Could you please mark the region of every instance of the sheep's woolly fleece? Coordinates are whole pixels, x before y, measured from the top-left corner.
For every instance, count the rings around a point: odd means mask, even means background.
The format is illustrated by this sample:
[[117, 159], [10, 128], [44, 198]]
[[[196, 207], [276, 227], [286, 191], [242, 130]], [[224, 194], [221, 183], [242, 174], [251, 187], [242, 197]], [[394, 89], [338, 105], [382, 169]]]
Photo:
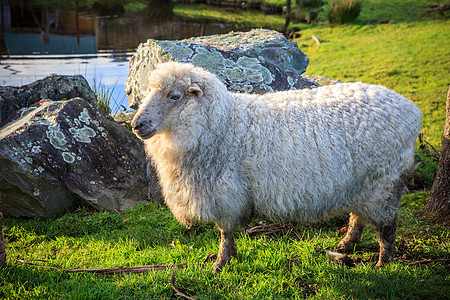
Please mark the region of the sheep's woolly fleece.
[[[317, 88], [256, 95], [229, 93], [224, 85], [213, 75], [190, 64], [164, 63], [150, 75], [150, 93], [137, 113], [141, 118], [158, 114], [161, 120], [153, 124], [157, 131], [153, 137], [145, 140], [146, 150], [157, 170], [166, 203], [178, 220], [186, 226], [195, 222], [216, 222], [223, 230], [231, 230], [256, 215], [272, 221], [310, 223], [352, 211], [369, 223], [382, 224], [396, 218], [398, 203], [388, 203], [389, 193], [402, 174], [410, 168], [413, 162], [415, 143], [421, 125], [421, 112], [411, 101], [385, 87], [358, 83], [344, 83]], [[176, 88], [182, 90], [183, 99], [177, 103], [154, 102], [157, 93], [162, 100]], [[198, 87], [201, 91], [196, 97], [186, 93], [190, 86]]]

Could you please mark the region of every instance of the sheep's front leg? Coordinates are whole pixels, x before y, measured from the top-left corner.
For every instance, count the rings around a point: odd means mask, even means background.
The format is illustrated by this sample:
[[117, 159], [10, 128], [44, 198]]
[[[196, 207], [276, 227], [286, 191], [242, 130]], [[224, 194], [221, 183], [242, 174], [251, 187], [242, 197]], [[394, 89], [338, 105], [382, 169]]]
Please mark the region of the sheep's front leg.
[[352, 213], [350, 213], [349, 225], [348, 230], [346, 235], [340, 242], [337, 247], [337, 250], [341, 252], [347, 252], [352, 250], [355, 244], [360, 242], [361, 236], [364, 230], [365, 224], [363, 220], [357, 215]]
[[218, 258], [215, 264], [215, 270], [216, 274], [221, 272], [223, 267], [231, 260], [231, 258], [236, 256], [237, 254], [237, 247], [234, 238], [233, 234], [234, 232], [233, 230], [229, 231], [227, 231], [220, 229], [221, 237], [221, 241], [219, 250], [218, 254]]

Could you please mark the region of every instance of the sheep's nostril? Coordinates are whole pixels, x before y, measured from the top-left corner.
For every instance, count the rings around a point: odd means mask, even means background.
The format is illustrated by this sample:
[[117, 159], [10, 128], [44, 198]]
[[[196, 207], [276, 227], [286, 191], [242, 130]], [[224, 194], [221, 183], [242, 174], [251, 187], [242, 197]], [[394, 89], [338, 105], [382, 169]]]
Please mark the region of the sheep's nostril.
[[145, 124], [141, 121], [137, 122], [134, 122], [132, 125], [133, 129], [137, 130], [143, 127], [144, 125]]
[[147, 131], [152, 128], [152, 123], [150, 120], [142, 119], [143, 120], [138, 119], [137, 120], [133, 120], [133, 121], [131, 124], [132, 127], [134, 131], [138, 132], [143, 132]]

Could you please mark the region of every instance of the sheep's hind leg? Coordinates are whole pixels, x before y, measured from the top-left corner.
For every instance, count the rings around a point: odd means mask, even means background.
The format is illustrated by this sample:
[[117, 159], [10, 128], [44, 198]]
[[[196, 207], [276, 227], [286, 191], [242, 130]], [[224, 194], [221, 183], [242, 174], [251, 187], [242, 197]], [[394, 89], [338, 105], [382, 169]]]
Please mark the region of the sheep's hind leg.
[[376, 265], [378, 267], [390, 261], [393, 257], [395, 252], [395, 248], [396, 228], [397, 228], [396, 219], [394, 219], [390, 224], [377, 226], [376, 227], [378, 234], [378, 239], [380, 247], [379, 259]]
[[234, 235], [234, 231], [227, 231], [220, 229], [221, 237], [221, 241], [219, 250], [218, 254], [218, 258], [215, 264], [215, 270], [216, 274], [221, 272], [223, 267], [231, 260], [231, 258], [236, 256], [237, 254], [237, 247], [234, 238], [233, 233]]
[[395, 183], [391, 191], [389, 196], [386, 200], [386, 211], [390, 212], [391, 219], [380, 224], [376, 224], [376, 228], [378, 235], [378, 240], [380, 247], [379, 259], [376, 265], [377, 267], [381, 266], [392, 259], [394, 255], [395, 251], [395, 242], [397, 226], [397, 215], [399, 206], [401, 199], [404, 186], [404, 177], [402, 176]]
[[340, 241], [337, 247], [337, 250], [343, 252], [347, 252], [352, 250], [355, 244], [360, 242], [361, 236], [363, 232], [365, 227], [365, 223], [364, 222], [359, 216], [352, 213], [350, 213], [349, 225], [348, 230], [345, 237]]

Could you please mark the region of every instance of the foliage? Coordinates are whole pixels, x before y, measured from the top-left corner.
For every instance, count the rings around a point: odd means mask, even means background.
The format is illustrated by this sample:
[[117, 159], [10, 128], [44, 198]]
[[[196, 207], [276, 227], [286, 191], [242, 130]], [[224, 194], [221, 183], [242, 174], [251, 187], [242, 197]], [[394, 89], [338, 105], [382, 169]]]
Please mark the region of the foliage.
[[361, 0], [331, 0], [328, 13], [328, 19], [331, 24], [340, 24], [351, 23], [355, 21], [358, 17], [361, 11], [362, 4]]
[[[259, 3], [269, 5], [281, 6], [286, 5], [286, 0], [248, 0], [249, 3]], [[199, 2], [203, 2], [201, 1], [196, 1]]]
[[124, 4], [124, 8], [126, 12], [137, 12], [143, 10], [148, 5], [147, 1], [128, 1]]
[[360, 16], [358, 20], [363, 24], [372, 23], [399, 22], [415, 22], [427, 20], [440, 19], [442, 18], [438, 12], [432, 13], [427, 12], [427, 7], [430, 5], [435, 5], [446, 1], [432, 0], [392, 0], [388, 1], [382, 0], [364, 0]]
[[316, 22], [319, 13], [322, 9], [323, 1], [321, 0], [299, 0], [301, 1], [296, 1], [297, 5], [292, 8], [290, 17], [292, 22], [297, 22], [306, 23], [310, 24]]
[[432, 187], [438, 166], [438, 162], [435, 158], [430, 155], [429, 149], [421, 149], [419, 148], [416, 152], [415, 158], [417, 167], [411, 175], [408, 183], [409, 183], [413, 190], [418, 190], [429, 189]]
[[103, 87], [104, 86], [100, 86], [98, 87], [94, 87], [94, 92], [96, 96], [96, 100], [99, 107], [107, 113], [110, 114], [111, 112], [110, 104], [112, 97], [113, 90], [108, 90]]
[[321, 0], [298, 0], [296, 2], [299, 7], [304, 8], [310, 9], [317, 8], [321, 7], [323, 5], [323, 1]]
[[101, 78], [99, 82], [95, 77], [94, 79], [93, 86], [92, 88], [94, 93], [96, 97], [96, 101], [99, 107], [107, 113], [110, 114], [114, 113], [118, 109], [118, 105], [119, 104], [115, 103], [116, 108], [113, 107], [114, 103], [110, 102], [113, 101], [114, 97], [114, 92], [117, 82], [114, 84], [112, 88], [106, 88], [101, 82]]
[[124, 126], [130, 131], [132, 131], [132, 126], [130, 122], [123, 113], [122, 111], [120, 114], [120, 118], [122, 119], [123, 123]]

